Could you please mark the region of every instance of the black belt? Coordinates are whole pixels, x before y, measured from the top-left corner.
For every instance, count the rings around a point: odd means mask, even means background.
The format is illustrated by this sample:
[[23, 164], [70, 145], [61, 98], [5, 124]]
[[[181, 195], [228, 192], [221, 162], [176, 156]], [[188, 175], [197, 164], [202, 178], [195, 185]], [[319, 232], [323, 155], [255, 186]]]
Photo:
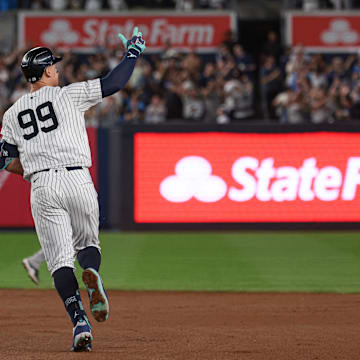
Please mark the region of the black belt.
[[[65, 166], [66, 170], [70, 171], [83, 169], [83, 167], [79, 166], [76, 166], [72, 167], [66, 167]], [[34, 175], [41, 172], [47, 172], [51, 170], [52, 169], [42, 169], [44, 170], [37, 171], [32, 174]], [[55, 171], [57, 171], [56, 169]]]

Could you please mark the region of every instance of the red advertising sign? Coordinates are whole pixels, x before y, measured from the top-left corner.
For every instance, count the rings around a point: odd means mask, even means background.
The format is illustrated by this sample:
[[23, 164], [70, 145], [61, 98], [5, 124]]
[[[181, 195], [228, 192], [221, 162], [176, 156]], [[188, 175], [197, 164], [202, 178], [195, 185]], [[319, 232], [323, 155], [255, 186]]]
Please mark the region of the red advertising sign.
[[134, 218], [136, 223], [155, 223], [266, 222], [360, 222], [360, 133], [333, 133], [329, 132], [276, 134], [209, 133], [139, 133], [135, 135], [134, 144]]
[[287, 25], [286, 30], [287, 43], [290, 45], [303, 45], [308, 51], [333, 52], [349, 52], [357, 51], [360, 44], [360, 13], [352, 12], [353, 13], [335, 12], [307, 13], [301, 13], [291, 12], [286, 14]]
[[148, 52], [162, 50], [168, 41], [173, 49], [194, 49], [205, 52], [212, 51], [222, 42], [227, 31], [235, 29], [235, 17], [233, 13], [211, 12], [202, 12], [184, 13], [174, 12], [170, 13], [160, 12], [149, 12], [145, 14], [137, 13], [108, 13], [66, 12], [62, 13], [24, 12], [19, 14], [19, 46], [30, 43], [36, 46], [45, 46], [57, 49], [68, 48], [84, 51], [90, 51], [98, 47], [112, 47], [120, 43], [117, 33], [121, 33], [130, 39], [134, 26], [138, 26], [141, 31], [146, 42]]
[[[1, 206], [2, 206], [0, 218], [0, 227], [33, 227], [34, 225], [31, 213], [30, 202], [30, 183], [26, 182], [21, 176], [8, 173], [7, 171], [0, 171], [0, 190]], [[97, 187], [97, 130], [89, 127], [88, 132], [89, 141], [92, 154], [93, 167], [90, 170], [95, 186]]]

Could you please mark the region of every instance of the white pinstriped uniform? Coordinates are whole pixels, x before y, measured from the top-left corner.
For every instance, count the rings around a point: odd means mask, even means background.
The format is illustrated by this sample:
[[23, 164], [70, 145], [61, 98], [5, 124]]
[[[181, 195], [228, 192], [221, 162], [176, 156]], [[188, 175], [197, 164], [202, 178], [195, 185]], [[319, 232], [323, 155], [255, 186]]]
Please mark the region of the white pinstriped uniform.
[[[100, 78], [90, 81], [75, 83], [62, 88], [45, 86], [35, 92], [24, 95], [5, 113], [3, 120], [3, 127], [1, 132], [5, 141], [18, 147], [21, 163], [24, 169], [24, 178], [31, 182], [31, 207], [37, 233], [45, 255], [46, 262], [51, 273], [64, 266], [74, 268], [74, 260], [76, 252], [88, 246], [94, 246], [100, 249], [98, 237], [99, 213], [97, 194], [91, 179], [88, 169], [91, 165], [91, 155], [85, 125], [84, 112], [101, 101], [102, 97]], [[84, 169], [68, 171], [65, 167], [76, 167], [76, 165]], [[50, 169], [50, 171], [37, 172], [45, 169]]]

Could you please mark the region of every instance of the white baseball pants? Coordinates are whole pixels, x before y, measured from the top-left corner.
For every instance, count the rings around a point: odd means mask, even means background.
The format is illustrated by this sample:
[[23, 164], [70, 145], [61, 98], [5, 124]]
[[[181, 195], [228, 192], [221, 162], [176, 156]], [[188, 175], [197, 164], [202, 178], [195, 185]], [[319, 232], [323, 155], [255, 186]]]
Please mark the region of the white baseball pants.
[[37, 173], [31, 176], [31, 207], [37, 233], [40, 243], [44, 251], [46, 263], [51, 274], [61, 267], [67, 267], [74, 268], [74, 263], [77, 252], [89, 246], [94, 246], [100, 250], [99, 237], [99, 209], [97, 195], [88, 169], [71, 170], [63, 169], [50, 169], [52, 170]]

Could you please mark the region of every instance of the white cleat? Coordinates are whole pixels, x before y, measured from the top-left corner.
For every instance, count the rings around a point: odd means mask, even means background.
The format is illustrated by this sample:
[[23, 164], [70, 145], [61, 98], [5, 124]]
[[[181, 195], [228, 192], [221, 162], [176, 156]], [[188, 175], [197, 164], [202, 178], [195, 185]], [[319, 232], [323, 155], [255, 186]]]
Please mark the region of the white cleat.
[[31, 265], [27, 258], [22, 259], [22, 263], [31, 280], [37, 285], [39, 285], [39, 283], [38, 270]]

